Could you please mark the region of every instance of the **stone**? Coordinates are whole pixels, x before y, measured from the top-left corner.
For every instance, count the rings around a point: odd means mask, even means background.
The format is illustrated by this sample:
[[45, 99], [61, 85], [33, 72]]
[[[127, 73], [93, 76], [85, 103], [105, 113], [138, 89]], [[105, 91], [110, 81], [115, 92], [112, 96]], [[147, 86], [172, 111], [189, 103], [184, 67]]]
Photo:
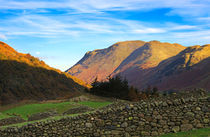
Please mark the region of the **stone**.
[[189, 122], [190, 121], [185, 119], [181, 121], [183, 125], [184, 124], [188, 124]]
[[169, 105], [165, 102], [162, 103], [163, 107], [167, 107]]
[[84, 125], [88, 128], [91, 128], [92, 126], [92, 124], [91, 123], [87, 123]]
[[144, 126], [145, 124], [145, 122], [141, 121], [139, 123], [140, 126]]
[[141, 118], [144, 118], [144, 114], [142, 113], [141, 113], [137, 115]]
[[105, 134], [111, 134], [111, 131], [105, 131]]
[[125, 122], [121, 124], [121, 127], [127, 127], [129, 125], [127, 124], [129, 123]]
[[196, 111], [200, 111], [202, 109], [200, 107], [196, 107]]
[[158, 115], [159, 113], [157, 111], [153, 111], [153, 115]]
[[176, 126], [172, 128], [172, 130], [175, 134], [176, 133], [180, 131], [180, 127], [178, 126]]
[[187, 112], [185, 115], [188, 117], [192, 117], [190, 118], [194, 117], [195, 114], [191, 112]]
[[154, 136], [158, 136], [158, 132], [156, 131], [152, 131], [151, 135]]
[[131, 136], [127, 131], [124, 136], [127, 137], [131, 137]]
[[160, 116], [159, 114], [156, 118], [156, 119], [161, 120], [162, 118], [161, 114]]
[[159, 123], [161, 125], [166, 125], [167, 124], [165, 120], [160, 120]]
[[112, 130], [111, 133], [113, 135], [118, 135], [122, 132], [117, 130], [116, 130]]
[[131, 120], [134, 118], [132, 117], [127, 118], [130, 120]]
[[152, 122], [151, 125], [152, 127], [156, 127], [158, 125], [156, 123]]
[[184, 124], [182, 125], [181, 126], [181, 131], [187, 131], [192, 129], [194, 127], [190, 124]]
[[203, 121], [206, 125], [207, 124], [209, 123], [209, 119], [203, 119]]
[[169, 127], [170, 126], [174, 126], [176, 124], [173, 122], [168, 122]]
[[146, 125], [145, 127], [145, 131], [150, 131], [151, 130], [151, 126], [150, 125]]
[[142, 131], [141, 134], [143, 136], [150, 136], [150, 133], [145, 131]]
[[201, 123], [197, 123], [199, 124], [196, 124], [196, 128], [203, 128], [203, 125]]
[[130, 132], [134, 130], [130, 127], [128, 127], [125, 129], [126, 132]]

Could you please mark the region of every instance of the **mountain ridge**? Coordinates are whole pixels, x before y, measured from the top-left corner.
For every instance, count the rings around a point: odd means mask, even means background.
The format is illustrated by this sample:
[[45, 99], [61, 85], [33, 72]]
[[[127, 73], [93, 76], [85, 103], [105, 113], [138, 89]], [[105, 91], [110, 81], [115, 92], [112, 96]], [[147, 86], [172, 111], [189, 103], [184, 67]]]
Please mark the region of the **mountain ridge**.
[[[85, 82], [91, 83], [97, 76], [98, 78], [98, 80], [104, 80], [109, 75], [118, 67], [122, 60], [123, 60], [133, 51], [144, 44], [146, 42], [142, 41], [133, 41], [135, 42], [129, 41], [125, 41], [127, 42], [120, 42], [116, 43], [109, 47], [101, 50], [95, 50], [91, 52], [87, 52], [83, 58], [76, 64], [72, 67], [65, 72], [67, 72], [72, 75], [77, 77], [80, 79], [87, 79], [89, 80]], [[83, 69], [85, 69], [85, 75], [76, 75], [80, 73], [81, 73], [82, 68]], [[130, 44], [133, 47], [129, 47]]]
[[[149, 42], [144, 42], [142, 43], [134, 49], [129, 52], [123, 59], [119, 61], [118, 65], [115, 65], [109, 72], [98, 80], [106, 80], [106, 77], [110, 75], [113, 76], [120, 75], [127, 78], [128, 82], [132, 85], [140, 89], [145, 88], [150, 85], [155, 86], [159, 86], [160, 90], [169, 90], [173, 88], [181, 88], [194, 87], [190, 85], [190, 83], [186, 84], [186, 87], [182, 86], [180, 82], [176, 87], [170, 86], [168, 88], [159, 83], [158, 78], [163, 77], [170, 74], [172, 71], [176, 70], [176, 74], [179, 74], [181, 78], [189, 73], [189, 74], [193, 75], [194, 71], [198, 72], [193, 66], [197, 64], [201, 68], [204, 68], [200, 66], [205, 64], [203, 63], [199, 63], [206, 59], [210, 56], [209, 44], [204, 45], [202, 46], [198, 45], [190, 47], [186, 47], [176, 43], [171, 44], [171, 43], [155, 41], [151, 41]], [[86, 69], [80, 68], [80, 62], [79, 62], [73, 66], [73, 67], [66, 71], [67, 72], [78, 77], [87, 82], [90, 83], [97, 77], [100, 75], [100, 71], [96, 71], [95, 69], [91, 69], [96, 73], [91, 73], [90, 70], [87, 74]], [[104, 65], [97, 65], [98, 62], [94, 62], [96, 59], [94, 58], [98, 51], [104, 52], [104, 48], [93, 52], [88, 52], [86, 57], [81, 59], [84, 63], [87, 59], [90, 63], [93, 59], [94, 65], [103, 70]], [[167, 81], [172, 78], [166, 76], [162, 81]], [[109, 58], [105, 58], [108, 63], [112, 64], [112, 62]], [[85, 68], [92, 68], [92, 65], [86, 64]], [[71, 70], [76, 68], [79, 72], [75, 73]], [[112, 59], [113, 60], [117, 59], [115, 55], [111, 55]], [[185, 71], [181, 74], [181, 68], [184, 68]], [[102, 58], [100, 63], [102, 64], [105, 63]], [[210, 89], [208, 86], [200, 86], [205, 88]], [[92, 77], [92, 79], [86, 79], [86, 77]], [[132, 45], [132, 41], [129, 41], [129, 44]], [[119, 43], [123, 46], [123, 41]], [[193, 71], [189, 72], [190, 67]], [[190, 81], [190, 79], [185, 79], [186, 81]], [[94, 53], [94, 55], [88, 54], [90, 53]], [[109, 47], [109, 48], [116, 44], [116, 43]], [[133, 46], [127, 46], [128, 48]], [[204, 73], [208, 74], [208, 71]], [[201, 83], [196, 85], [202, 85]], [[111, 54], [110, 52], [107, 54]], [[199, 79], [197, 82], [199, 83]], [[182, 65], [176, 65], [181, 64]]]

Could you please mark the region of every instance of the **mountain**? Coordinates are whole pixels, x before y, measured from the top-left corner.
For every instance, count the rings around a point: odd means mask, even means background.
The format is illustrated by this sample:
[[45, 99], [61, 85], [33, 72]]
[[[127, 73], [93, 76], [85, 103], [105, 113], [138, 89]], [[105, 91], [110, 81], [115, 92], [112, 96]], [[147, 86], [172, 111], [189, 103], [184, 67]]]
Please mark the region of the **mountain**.
[[140, 41], [127, 41], [123, 42], [119, 42], [113, 45], [108, 48], [99, 50], [95, 50], [91, 52], [87, 52], [83, 58], [71, 68], [66, 71], [70, 74], [79, 78], [89, 83], [90, 83], [97, 77], [99, 81], [101, 80], [105, 80], [107, 76], [111, 75], [112, 76], [119, 74], [126, 77], [130, 84], [134, 85], [139, 87], [144, 74], [148, 73], [150, 69], [156, 66], [163, 60], [173, 56], [177, 54], [185, 48], [185, 47], [178, 44], [162, 43], [158, 41], [152, 41], [148, 42]]
[[[94, 51], [86, 53], [86, 54], [80, 61], [67, 71], [69, 73], [74, 76], [76, 76], [85, 81], [89, 83], [93, 81], [96, 76], [100, 80], [104, 80], [109, 75], [113, 76], [120, 75], [126, 77], [130, 85], [132, 85], [140, 89], [146, 88], [148, 86], [157, 86], [161, 90], [180, 89], [194, 87], [199, 87], [207, 89], [210, 89], [209, 85], [210, 79], [209, 80], [210, 67], [209, 54], [210, 56], [209, 45], [188, 47], [188, 48], [176, 43], [173, 44], [156, 41], [145, 42], [141, 41], [126, 41], [124, 42], [117, 43], [108, 48]], [[118, 50], [121, 49], [119, 54]]]
[[74, 77], [64, 73], [47, 65], [42, 61], [34, 57], [29, 54], [25, 54], [17, 52], [11, 47], [5, 43], [0, 42], [0, 105], [3, 105], [25, 100], [45, 100], [52, 99], [65, 98], [73, 96], [77, 94], [85, 88], [81, 85], [85, 85], [85, 83], [78, 79]]
[[162, 43], [158, 41], [152, 41], [145, 43], [143, 46], [137, 49], [128, 56], [112, 74], [113, 76], [119, 74], [126, 77], [131, 85], [133, 85], [138, 88], [145, 88], [148, 86], [145, 80], [147, 77], [156, 66], [162, 61], [168, 58], [176, 55], [181, 51], [185, 49], [185, 47], [181, 45], [178, 44]]
[[84, 57], [75, 65], [71, 68], [66, 71], [68, 73], [72, 75], [89, 83], [93, 82], [96, 77], [99, 79], [97, 80], [106, 80], [106, 77], [110, 75], [122, 62], [123, 61], [134, 51], [145, 44], [145, 42], [143, 41], [127, 41], [125, 42], [119, 42], [105, 49], [91, 51], [86, 53]]
[[156, 85], [161, 89], [169, 90], [172, 89], [180, 89], [197, 87], [204, 88], [208, 90], [210, 90], [210, 44], [206, 45], [200, 46], [199, 45], [190, 47], [187, 48], [175, 56], [165, 60], [160, 63], [149, 77], [147, 81], [149, 85]]

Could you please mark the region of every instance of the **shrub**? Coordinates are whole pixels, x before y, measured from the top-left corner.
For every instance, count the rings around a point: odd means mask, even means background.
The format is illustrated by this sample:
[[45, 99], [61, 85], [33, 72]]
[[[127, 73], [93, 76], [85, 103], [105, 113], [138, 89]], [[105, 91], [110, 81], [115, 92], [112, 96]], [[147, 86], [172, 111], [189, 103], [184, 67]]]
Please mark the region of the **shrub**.
[[91, 85], [92, 85], [92, 88], [90, 88], [89, 92], [96, 95], [107, 97], [111, 97], [123, 99], [128, 99], [129, 86], [127, 81], [126, 79], [122, 80], [123, 79], [119, 76], [117, 76], [112, 78], [110, 77], [109, 76], [107, 81], [98, 82], [97, 77], [94, 81]]

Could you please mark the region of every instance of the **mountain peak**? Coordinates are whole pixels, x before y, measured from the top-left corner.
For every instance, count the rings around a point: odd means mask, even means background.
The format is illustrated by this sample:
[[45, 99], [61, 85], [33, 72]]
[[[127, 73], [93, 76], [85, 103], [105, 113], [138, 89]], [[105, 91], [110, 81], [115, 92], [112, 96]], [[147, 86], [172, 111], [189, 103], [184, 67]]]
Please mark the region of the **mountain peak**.
[[145, 44], [145, 42], [138, 40], [134, 41], [132, 41], [118, 42], [114, 44], [107, 48], [103, 49], [95, 50], [87, 52], [83, 58], [75, 65], [71, 68], [66, 71], [67, 72], [72, 75], [77, 77], [81, 79], [86, 79], [86, 82], [91, 83], [97, 76], [98, 78], [98, 80], [104, 80], [108, 76], [119, 66], [121, 62], [125, 59], [134, 51]]
[[146, 42], [139, 40], [137, 40], [133, 41], [124, 41], [118, 42], [105, 49], [96, 50], [89, 52], [87, 52], [83, 58], [75, 65], [66, 72], [70, 73], [72, 75], [84, 80], [89, 83], [91, 83], [97, 76], [99, 81], [100, 80], [105, 80], [107, 76], [108, 76], [117, 70], [121, 70], [122, 65], [123, 67], [122, 71], [123, 70], [134, 64], [139, 67], [145, 68], [152, 67], [156, 66], [162, 60], [175, 55], [185, 48], [184, 46], [178, 46], [168, 43], [162, 43], [158, 41], [154, 41]]

